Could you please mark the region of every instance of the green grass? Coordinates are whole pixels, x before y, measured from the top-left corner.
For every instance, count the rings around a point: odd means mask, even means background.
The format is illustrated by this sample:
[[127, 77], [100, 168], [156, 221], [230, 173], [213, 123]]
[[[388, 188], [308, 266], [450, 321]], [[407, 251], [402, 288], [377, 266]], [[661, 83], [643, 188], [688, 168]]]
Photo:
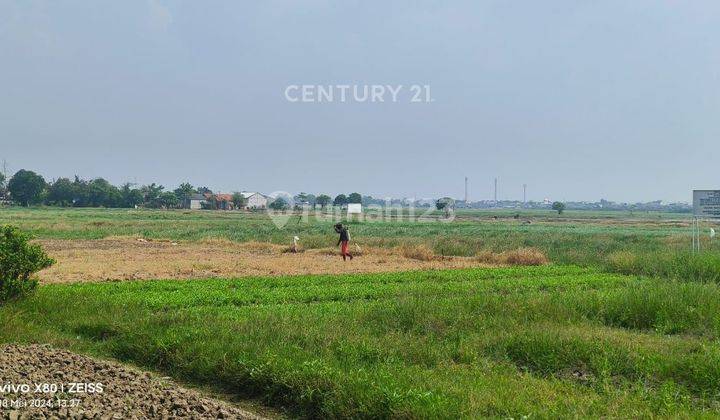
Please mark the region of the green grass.
[[720, 360], [720, 285], [664, 281], [610, 274], [593, 269], [565, 266], [529, 268], [481, 269], [342, 276], [313, 276], [216, 280], [131, 282], [42, 286], [33, 297], [0, 308], [0, 337], [1, 341], [43, 342], [131, 362], [197, 384], [212, 384], [238, 396], [260, 398], [295, 415], [314, 417], [399, 418], [552, 417], [719, 416]]
[[[691, 246], [687, 215], [661, 214], [644, 214], [622, 218], [620, 212], [569, 212], [561, 216], [544, 211], [522, 211], [519, 219], [513, 219], [514, 212], [499, 210], [494, 212], [482, 211], [461, 211], [454, 222], [442, 222], [434, 215], [421, 219], [379, 219], [369, 215], [367, 221], [350, 223], [354, 240], [365, 245], [394, 247], [405, 243], [429, 245], [439, 255], [471, 256], [482, 250], [503, 251], [524, 247], [535, 247], [545, 252], [554, 262], [588, 266], [603, 263], [608, 255], [618, 252], [654, 252], [687, 250]], [[265, 213], [252, 214], [232, 212], [107, 209], [69, 209], [47, 208], [34, 209], [0, 208], [0, 224], [12, 223], [40, 238], [71, 239], [97, 239], [112, 236], [138, 235], [151, 238], [196, 241], [205, 238], [225, 238], [236, 242], [261, 241], [288, 244], [293, 236], [300, 236], [302, 245], [307, 248], [331, 247], [336, 240], [332, 225], [335, 221], [330, 215], [312, 216], [305, 221], [294, 215], [283, 229], [277, 228]], [[720, 247], [708, 242], [705, 246], [717, 253]]]
[[[720, 244], [704, 236], [704, 255], [690, 256], [690, 235], [688, 215], [659, 213], [630, 215], [624, 212], [569, 212], [561, 216], [548, 211], [528, 210], [520, 212], [521, 218], [514, 220], [515, 211], [503, 210], [488, 211], [462, 210], [453, 222], [441, 222], [435, 213], [423, 219], [379, 219], [370, 215], [366, 221], [350, 221], [353, 240], [364, 246], [393, 247], [403, 245], [428, 245], [437, 255], [456, 256], [473, 256], [482, 251], [500, 252], [526, 247], [538, 248], [554, 263], [603, 268], [608, 271], [679, 279], [685, 281], [720, 282]], [[98, 239], [113, 236], [142, 236], [147, 238], [197, 241], [206, 238], [223, 238], [238, 242], [257, 241], [289, 244], [295, 234], [301, 238], [301, 246], [308, 248], [333, 247], [337, 241], [332, 226], [335, 221], [328, 213], [302, 219], [294, 215], [283, 228], [278, 228], [266, 214], [210, 211], [172, 211], [114, 209], [0, 208], [0, 224], [11, 223], [29, 232], [37, 238], [72, 239]]]
[[[440, 222], [437, 212], [419, 220], [350, 221], [353, 238], [362, 245], [391, 247], [403, 244], [425, 244], [441, 255], [471, 256], [482, 250], [502, 251], [531, 246], [544, 251], [556, 265], [545, 267], [461, 270], [362, 275], [135, 282], [41, 286], [31, 298], [0, 307], [0, 342], [46, 342], [79, 351], [129, 362], [196, 384], [217, 387], [238, 397], [257, 398], [297, 416], [341, 418], [612, 417], [719, 417], [720, 409], [720, 247], [706, 239], [703, 255], [690, 255], [687, 215], [649, 214], [631, 215], [614, 212], [569, 212], [563, 216], [541, 211], [522, 212], [518, 220], [511, 211], [460, 211], [455, 222]], [[279, 230], [265, 214], [103, 209], [10, 209], [0, 209], [0, 224], [13, 223], [38, 238], [91, 239], [131, 235], [150, 238], [196, 241], [206, 238], [287, 243], [296, 234], [307, 249], [333, 246], [336, 240], [329, 214], [298, 222], [296, 217]]]

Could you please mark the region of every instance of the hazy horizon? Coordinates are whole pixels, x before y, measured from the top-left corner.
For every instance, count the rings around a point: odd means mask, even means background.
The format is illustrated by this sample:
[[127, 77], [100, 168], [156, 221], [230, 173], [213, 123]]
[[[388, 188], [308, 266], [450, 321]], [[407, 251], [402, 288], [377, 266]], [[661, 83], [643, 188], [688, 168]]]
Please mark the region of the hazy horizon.
[[[522, 184], [528, 184], [528, 200], [645, 202], [655, 200], [690, 202], [693, 189], [720, 188], [713, 150], [717, 148], [720, 124], [716, 116], [720, 101], [720, 2], [536, 2], [472, 1], [335, 2], [316, 0], [300, 4], [284, 1], [195, 3], [152, 0], [111, 3], [20, 1], [0, 0], [0, 69], [4, 90], [0, 100], [0, 160], [6, 159], [11, 173], [24, 167], [51, 179], [61, 177], [105, 178], [115, 184], [156, 182], [172, 188], [185, 181], [223, 191], [281, 191], [337, 194], [356, 191], [378, 197], [463, 198], [463, 177], [470, 177], [470, 201], [493, 199], [493, 178], [500, 178], [499, 200], [522, 200]], [[302, 103], [288, 101], [285, 90], [292, 85], [402, 85], [405, 93], [414, 84], [430, 86], [432, 101]]]

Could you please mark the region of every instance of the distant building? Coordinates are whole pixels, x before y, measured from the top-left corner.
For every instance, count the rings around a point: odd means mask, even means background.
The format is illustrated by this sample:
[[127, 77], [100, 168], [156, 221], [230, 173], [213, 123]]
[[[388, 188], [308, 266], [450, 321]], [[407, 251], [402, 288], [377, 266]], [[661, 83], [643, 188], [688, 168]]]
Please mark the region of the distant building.
[[203, 204], [207, 201], [205, 195], [201, 194], [194, 194], [189, 197], [183, 200], [182, 207], [186, 209], [191, 209], [195, 210], [203, 208]]
[[214, 194], [215, 199], [217, 203], [217, 210], [234, 210], [234, 205], [232, 201], [232, 194], [224, 194], [218, 193], [220, 194]]
[[350, 214], [362, 214], [362, 204], [358, 203], [349, 203], [347, 206], [347, 213]]
[[266, 209], [268, 205], [269, 201], [268, 197], [260, 193], [256, 192], [240, 192], [246, 200], [245, 207], [247, 209]]

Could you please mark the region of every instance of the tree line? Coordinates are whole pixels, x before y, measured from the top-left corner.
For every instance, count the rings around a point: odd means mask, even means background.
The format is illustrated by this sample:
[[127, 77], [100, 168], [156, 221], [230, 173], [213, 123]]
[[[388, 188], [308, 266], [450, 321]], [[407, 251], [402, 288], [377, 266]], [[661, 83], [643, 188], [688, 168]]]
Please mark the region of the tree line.
[[[207, 209], [220, 209], [220, 200], [209, 187], [195, 187], [186, 181], [172, 191], [156, 183], [139, 186], [129, 183], [116, 186], [103, 178], [97, 178], [86, 180], [76, 176], [72, 179], [63, 177], [47, 182], [43, 176], [32, 171], [21, 169], [8, 180], [4, 174], [0, 173], [0, 198], [9, 199], [16, 204], [23, 206], [43, 205], [65, 207], [92, 207], [125, 208], [143, 207], [150, 208], [179, 208], [185, 200], [196, 194], [207, 195], [203, 207]], [[289, 207], [293, 202], [295, 206], [306, 205], [326, 207], [330, 205], [343, 206], [351, 203], [382, 204], [382, 200], [377, 199], [354, 192], [347, 195], [339, 194], [333, 198], [326, 194], [315, 195], [303, 192], [292, 197], [280, 197], [269, 203], [272, 209], [284, 209]], [[230, 200], [236, 209], [245, 206], [246, 200], [242, 194], [235, 192]]]
[[153, 208], [169, 208], [178, 207], [184, 199], [198, 193], [213, 193], [208, 187], [195, 188], [190, 183], [184, 183], [174, 190], [166, 190], [164, 186], [154, 183], [137, 187], [129, 182], [117, 187], [103, 178], [98, 178], [86, 180], [76, 176], [72, 179], [62, 177], [47, 183], [43, 176], [29, 170], [20, 169], [8, 180], [4, 174], [0, 174], [0, 197], [10, 198], [14, 203], [22, 206], [41, 205], [68, 207], [108, 207], [131, 208], [138, 206]]

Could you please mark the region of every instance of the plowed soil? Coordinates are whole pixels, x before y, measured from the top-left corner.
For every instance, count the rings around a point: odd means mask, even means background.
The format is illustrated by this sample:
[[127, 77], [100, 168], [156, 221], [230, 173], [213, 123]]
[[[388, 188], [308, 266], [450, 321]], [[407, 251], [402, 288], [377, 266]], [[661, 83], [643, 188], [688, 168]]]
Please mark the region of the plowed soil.
[[[42, 345], [11, 345], [0, 346], [0, 385], [29, 386], [29, 391], [0, 392], [0, 418], [19, 419], [34, 418], [63, 419], [67, 418], [82, 419], [194, 418], [259, 419], [262, 418], [225, 402], [203, 396], [197, 391], [186, 389], [171, 382], [148, 373], [132, 369], [117, 363], [98, 360]], [[2, 407], [6, 405], [20, 404], [24, 401], [26, 407]], [[54, 386], [59, 390], [46, 392]]]

